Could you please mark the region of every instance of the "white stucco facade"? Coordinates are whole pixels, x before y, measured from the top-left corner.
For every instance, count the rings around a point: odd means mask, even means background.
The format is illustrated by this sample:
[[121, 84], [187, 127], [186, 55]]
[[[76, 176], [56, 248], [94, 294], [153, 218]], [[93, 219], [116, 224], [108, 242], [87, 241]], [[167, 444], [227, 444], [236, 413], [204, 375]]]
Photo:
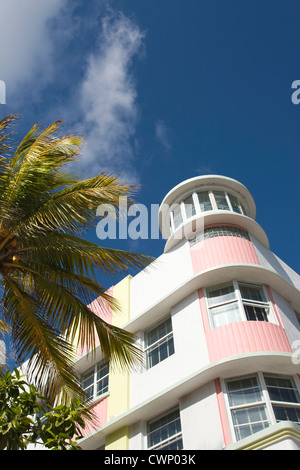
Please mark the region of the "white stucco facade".
[[[256, 209], [253, 197], [244, 185], [232, 179], [215, 175], [206, 175], [183, 182], [167, 194], [161, 206], [178, 204], [177, 212], [159, 211], [160, 226], [165, 225], [166, 246], [163, 254], [149, 267], [126, 281], [126, 293], [121, 295], [128, 315], [121, 326], [134, 333], [141, 348], [145, 353], [145, 364], [128, 374], [110, 375], [109, 394], [101, 401], [102, 425], [85, 436], [82, 442], [82, 448], [129, 449], [210, 449], [217, 450], [247, 448], [256, 449], [300, 449], [300, 398], [299, 377], [300, 369], [296, 347], [300, 342], [300, 277], [271, 251], [266, 233], [255, 220]], [[200, 232], [192, 233], [195, 226], [203, 227], [204, 239], [196, 239]], [[186, 228], [184, 237], [180, 240], [177, 235], [182, 228]], [[83, 358], [78, 358], [82, 368]], [[120, 399], [125, 405], [120, 409]], [[254, 418], [254, 410], [260, 417]], [[247, 397], [246, 388], [252, 397]]]

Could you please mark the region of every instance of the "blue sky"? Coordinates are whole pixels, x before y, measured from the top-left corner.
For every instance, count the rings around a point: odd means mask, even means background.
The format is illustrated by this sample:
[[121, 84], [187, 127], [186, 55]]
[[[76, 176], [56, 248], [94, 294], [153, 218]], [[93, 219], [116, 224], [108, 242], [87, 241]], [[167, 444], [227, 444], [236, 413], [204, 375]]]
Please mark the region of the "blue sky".
[[[66, 0], [0, 0], [0, 79], [6, 84], [6, 104], [0, 104], [0, 117], [17, 112], [22, 118], [17, 128], [20, 138], [36, 121], [46, 126], [58, 118], [65, 118], [65, 132], [78, 133], [86, 139], [77, 169], [84, 178], [106, 170], [120, 175], [122, 179], [140, 185], [135, 201], [146, 205], [159, 204], [170, 189], [181, 181], [202, 174], [220, 174], [240, 180], [251, 191], [257, 206], [257, 220], [268, 234], [271, 249], [296, 271], [300, 272], [299, 236], [300, 106], [292, 103], [292, 82], [300, 79], [300, 46], [299, 35], [300, 3], [295, 0], [262, 0], [253, 2], [236, 0]], [[155, 257], [163, 253], [164, 241], [160, 240], [115, 241], [105, 242], [111, 246], [146, 253]], [[95, 230], [87, 236], [99, 244]]]

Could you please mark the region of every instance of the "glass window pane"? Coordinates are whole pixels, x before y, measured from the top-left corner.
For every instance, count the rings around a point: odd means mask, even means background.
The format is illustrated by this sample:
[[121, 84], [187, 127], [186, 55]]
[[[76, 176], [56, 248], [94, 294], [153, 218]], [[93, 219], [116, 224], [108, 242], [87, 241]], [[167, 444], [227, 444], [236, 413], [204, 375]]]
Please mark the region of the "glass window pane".
[[87, 396], [87, 399], [92, 399], [94, 394], [94, 383], [91, 387], [84, 389], [85, 392]]
[[214, 191], [213, 194], [214, 194], [216, 203], [219, 210], [230, 210], [229, 206], [226, 199], [225, 193], [220, 191]]
[[94, 383], [94, 366], [93, 368], [88, 370], [86, 373], [82, 374], [81, 382], [84, 389], [90, 386]]
[[265, 296], [263, 288], [260, 286], [251, 285], [240, 283], [239, 284], [240, 291], [243, 299], [244, 300], [251, 300], [259, 302], [267, 302], [267, 300]]
[[222, 306], [210, 308], [211, 315], [214, 328], [220, 327], [220, 326], [235, 322], [242, 320], [241, 313], [237, 301], [232, 303], [228, 304]]
[[256, 306], [244, 304], [244, 307], [246, 315], [248, 321], [268, 321], [269, 308]]
[[201, 212], [212, 210], [212, 207], [210, 199], [209, 194], [206, 190], [205, 192], [202, 192], [198, 193], [198, 198], [200, 206]]
[[233, 284], [229, 284], [221, 286], [215, 287], [211, 289], [207, 289], [207, 297], [208, 305], [214, 305], [226, 302], [232, 300], [236, 299], [236, 296]]
[[277, 422], [282, 421], [291, 421], [296, 423], [300, 423], [300, 408], [287, 407], [283, 406], [273, 405], [273, 408], [274, 412]]
[[233, 211], [241, 214], [242, 212], [241, 207], [238, 200], [235, 196], [228, 194], [228, 196], [230, 200]]
[[265, 380], [271, 401], [281, 401], [295, 403], [300, 403], [300, 399], [299, 394], [292, 378], [287, 377], [283, 377], [265, 376]]
[[147, 347], [156, 342], [160, 339], [167, 335], [168, 333], [172, 332], [172, 327], [171, 318], [168, 318], [168, 319], [161, 323], [157, 326], [152, 329], [148, 332], [146, 333], [145, 337], [146, 343], [145, 341], [146, 347]]
[[180, 204], [179, 204], [175, 206], [173, 210], [173, 218], [175, 230], [181, 223], [182, 225], [182, 221], [181, 208]]
[[257, 377], [253, 376], [248, 378], [234, 380], [227, 383], [228, 397], [229, 402], [230, 406], [240, 406], [244, 404], [259, 402], [263, 400], [262, 390], [258, 382]]
[[97, 396], [99, 396], [107, 392], [108, 390], [108, 376], [106, 376], [106, 377], [100, 380], [97, 384]]
[[182, 450], [183, 448], [183, 442], [181, 437], [177, 437], [172, 440], [169, 441], [165, 444], [160, 445], [162, 446], [157, 446], [156, 449], [165, 450]]
[[148, 332], [145, 333], [145, 346], [146, 352], [147, 368], [150, 368], [167, 358], [174, 353], [174, 345], [172, 331], [172, 325], [171, 318], [169, 318], [158, 325]]
[[193, 196], [192, 195], [185, 199], [184, 203], [185, 205], [186, 217], [189, 218], [196, 214], [196, 212], [193, 200]]
[[109, 373], [109, 368], [108, 364], [104, 363], [99, 363], [97, 367], [97, 380], [98, 380], [105, 376]]
[[170, 336], [165, 339], [164, 339], [151, 348], [151, 346], [147, 351], [147, 367], [150, 368], [157, 364], [163, 360], [174, 354], [174, 345], [173, 336]]
[[205, 228], [204, 233], [204, 239], [207, 239], [222, 236], [233, 236], [248, 239], [249, 241], [249, 236], [247, 232], [237, 227], [225, 226], [213, 226], [211, 227]]
[[[181, 424], [180, 419], [179, 410], [174, 410], [166, 415], [153, 421], [148, 424], [148, 431], [147, 435], [148, 439], [148, 447], [152, 447], [168, 449], [169, 444], [172, 448], [178, 449], [178, 445], [182, 447], [182, 442], [180, 445], [181, 435]], [[158, 445], [162, 442], [161, 446]]]
[[242, 439], [265, 428], [269, 426], [269, 423], [266, 412], [266, 407], [263, 405], [258, 406], [248, 407], [236, 410], [232, 410], [232, 414], [233, 422], [237, 440]]

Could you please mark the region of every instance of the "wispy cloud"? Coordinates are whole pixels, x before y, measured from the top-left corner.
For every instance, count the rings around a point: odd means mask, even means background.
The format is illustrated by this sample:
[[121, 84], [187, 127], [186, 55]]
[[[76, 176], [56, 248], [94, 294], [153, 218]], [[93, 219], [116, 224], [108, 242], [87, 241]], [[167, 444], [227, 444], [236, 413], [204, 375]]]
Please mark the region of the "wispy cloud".
[[155, 136], [157, 141], [163, 146], [164, 150], [168, 153], [171, 149], [169, 130], [166, 124], [163, 120], [159, 120], [156, 122], [155, 129]]
[[[14, 111], [30, 118], [43, 123], [63, 117], [68, 132], [80, 134], [85, 138], [79, 165], [82, 176], [88, 177], [104, 171], [110, 171], [132, 183], [139, 183], [139, 177], [135, 168], [135, 150], [138, 141], [136, 131], [139, 115], [137, 85], [134, 74], [134, 60], [141, 57], [144, 51], [144, 33], [136, 23], [121, 12], [113, 11], [107, 1], [91, 0], [87, 9], [84, 0], [53, 0], [45, 2], [40, 0], [2, 0], [0, 7], [0, 79], [6, 83], [7, 102]], [[85, 16], [80, 15], [81, 9], [85, 9]]]
[[[39, 0], [28, 0], [24, 1], [16, 0], [2, 0], [0, 8], [0, 38], [1, 42], [0, 53], [0, 78], [5, 81], [8, 96], [12, 93], [17, 93], [21, 97], [23, 96], [28, 99], [30, 92], [37, 93], [37, 88], [43, 86], [51, 77], [54, 70], [51, 58], [53, 51], [51, 38], [48, 23], [59, 11], [65, 2], [65, 0], [51, 0], [51, 2], [42, 2]], [[35, 77], [35, 87], [26, 87], [26, 83], [28, 83]]]
[[132, 139], [134, 138], [138, 115], [136, 82], [133, 77], [131, 68], [133, 58], [139, 54], [142, 50], [144, 34], [136, 24], [119, 12], [117, 15], [105, 16], [102, 20], [102, 29], [100, 37], [98, 50], [89, 57], [86, 75], [81, 85], [80, 100], [80, 123], [78, 127], [81, 134], [85, 136], [82, 164], [83, 169], [96, 173], [111, 168], [135, 183], [138, 178], [134, 168], [134, 153]]

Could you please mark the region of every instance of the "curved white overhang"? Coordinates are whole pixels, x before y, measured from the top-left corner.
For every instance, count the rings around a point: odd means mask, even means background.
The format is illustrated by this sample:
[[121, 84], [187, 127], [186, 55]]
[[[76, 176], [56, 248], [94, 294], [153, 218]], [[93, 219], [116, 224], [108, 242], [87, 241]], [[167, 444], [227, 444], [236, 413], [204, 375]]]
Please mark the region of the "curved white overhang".
[[243, 354], [234, 356], [211, 363], [176, 382], [157, 394], [138, 404], [119, 416], [111, 420], [99, 428], [93, 431], [87, 436], [80, 441], [80, 446], [84, 449], [88, 449], [91, 444], [99, 436], [106, 436], [125, 426], [130, 426], [141, 420], [146, 421], [150, 419], [155, 415], [163, 412], [167, 409], [177, 405], [181, 398], [191, 392], [218, 378], [227, 378], [240, 376], [245, 374], [257, 372], [259, 363], [259, 370], [264, 370], [270, 373], [281, 373], [292, 375], [299, 373], [299, 366], [293, 365], [291, 353], [279, 352], [274, 352], [260, 352]]
[[199, 191], [212, 190], [222, 190], [227, 191], [236, 196], [240, 201], [244, 207], [248, 217], [255, 219], [256, 215], [256, 206], [253, 197], [247, 188], [242, 184], [236, 180], [231, 178], [219, 175], [202, 175], [204, 176], [199, 176], [183, 181], [168, 192], [161, 204], [159, 210], [159, 226], [161, 231], [166, 239], [171, 235], [168, 224], [165, 224], [166, 208], [170, 208], [174, 204], [186, 197], [194, 191], [201, 190]]
[[209, 211], [204, 213], [201, 217], [197, 216], [193, 216], [184, 223], [180, 225], [174, 233], [170, 235], [165, 245], [164, 252], [166, 253], [176, 246], [180, 241], [193, 235], [193, 232], [205, 227], [217, 224], [224, 225], [233, 225], [244, 229], [264, 246], [269, 249], [269, 240], [263, 228], [252, 218], [234, 212], [224, 211]]
[[[250, 435], [224, 448], [224, 450], [257, 450], [269, 448], [279, 443], [283, 443], [283, 441], [294, 440], [300, 444], [300, 424], [290, 421], [280, 421], [273, 425], [269, 426], [262, 430]], [[287, 446], [281, 448], [284, 449], [288, 450]]]
[[123, 326], [124, 329], [130, 332], [135, 333], [146, 328], [158, 320], [184, 299], [201, 288], [209, 287], [223, 283], [229, 282], [235, 279], [244, 282], [268, 285], [289, 302], [294, 309], [298, 311], [300, 307], [300, 292], [296, 287], [281, 276], [276, 272], [264, 266], [253, 264], [227, 264], [225, 265], [217, 266], [193, 275], [180, 285], [176, 285], [173, 290], [169, 292]]

